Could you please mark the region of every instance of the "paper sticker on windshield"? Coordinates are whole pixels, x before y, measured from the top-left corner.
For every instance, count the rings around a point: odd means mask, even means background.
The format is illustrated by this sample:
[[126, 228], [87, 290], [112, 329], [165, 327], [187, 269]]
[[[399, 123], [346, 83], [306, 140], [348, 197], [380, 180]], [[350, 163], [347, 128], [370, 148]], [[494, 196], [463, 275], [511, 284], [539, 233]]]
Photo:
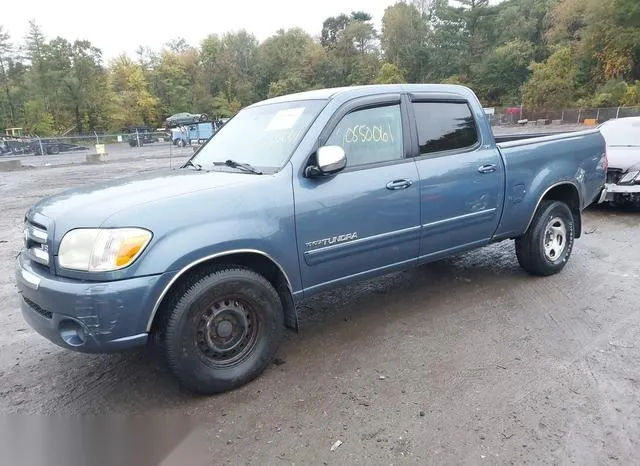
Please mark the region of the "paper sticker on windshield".
[[304, 111], [304, 107], [299, 107], [301, 108], [297, 108], [279, 111], [271, 120], [269, 124], [266, 129], [266, 131], [270, 131], [290, 129], [293, 127]]

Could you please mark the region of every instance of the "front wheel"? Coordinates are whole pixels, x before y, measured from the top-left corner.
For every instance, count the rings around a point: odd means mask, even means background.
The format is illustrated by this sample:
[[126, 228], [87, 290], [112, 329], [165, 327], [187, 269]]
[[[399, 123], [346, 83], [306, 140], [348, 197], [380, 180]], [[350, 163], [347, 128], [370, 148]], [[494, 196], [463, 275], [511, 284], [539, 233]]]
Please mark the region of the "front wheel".
[[166, 319], [160, 330], [160, 344], [170, 370], [184, 388], [204, 394], [214, 394], [233, 389], [250, 382], [263, 372], [276, 354], [283, 332], [284, 315], [281, 301], [274, 287], [262, 276], [246, 268], [224, 267], [206, 271], [192, 280], [176, 297], [167, 310]]
[[571, 254], [575, 237], [575, 224], [573, 214], [567, 205], [560, 201], [547, 200], [541, 203], [527, 232], [515, 242], [517, 258], [520, 266], [531, 275], [548, 276], [560, 272], [566, 264]]

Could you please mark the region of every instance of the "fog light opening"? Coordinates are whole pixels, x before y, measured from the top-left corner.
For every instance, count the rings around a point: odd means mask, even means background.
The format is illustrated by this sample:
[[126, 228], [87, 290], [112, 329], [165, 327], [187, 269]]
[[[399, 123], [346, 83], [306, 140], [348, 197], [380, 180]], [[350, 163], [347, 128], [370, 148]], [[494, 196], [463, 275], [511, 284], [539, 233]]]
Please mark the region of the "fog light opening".
[[60, 336], [64, 342], [70, 346], [75, 347], [79, 347], [85, 344], [87, 339], [87, 335], [84, 327], [77, 322], [70, 320], [65, 320], [60, 323], [59, 328]]

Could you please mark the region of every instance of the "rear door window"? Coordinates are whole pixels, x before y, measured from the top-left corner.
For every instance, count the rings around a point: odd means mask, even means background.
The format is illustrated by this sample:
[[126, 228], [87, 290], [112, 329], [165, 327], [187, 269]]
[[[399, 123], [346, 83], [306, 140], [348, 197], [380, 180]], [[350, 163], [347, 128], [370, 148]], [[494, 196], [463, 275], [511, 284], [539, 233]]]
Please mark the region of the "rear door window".
[[472, 112], [466, 102], [419, 102], [413, 102], [413, 107], [416, 119], [419, 141], [420, 155], [423, 155], [447, 151], [458, 151], [472, 148], [478, 143], [479, 139], [475, 122]]

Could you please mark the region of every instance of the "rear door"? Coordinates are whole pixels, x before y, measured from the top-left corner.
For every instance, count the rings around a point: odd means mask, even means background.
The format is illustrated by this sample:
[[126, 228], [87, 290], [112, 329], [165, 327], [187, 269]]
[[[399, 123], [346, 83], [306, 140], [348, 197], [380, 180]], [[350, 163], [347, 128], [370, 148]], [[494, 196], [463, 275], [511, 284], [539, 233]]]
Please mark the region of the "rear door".
[[427, 259], [457, 251], [487, 244], [497, 228], [503, 202], [504, 190], [504, 169], [500, 154], [494, 145], [484, 141], [475, 116], [466, 100], [425, 94], [410, 95], [410, 113], [414, 127], [415, 155], [420, 180], [421, 232], [420, 259]]
[[316, 291], [327, 285], [349, 279], [378, 274], [395, 266], [401, 267], [417, 260], [419, 247], [420, 221], [418, 172], [413, 159], [407, 155], [410, 144], [406, 103], [401, 103], [400, 93], [366, 97], [350, 101], [338, 110], [323, 132], [318, 145], [339, 145], [346, 151], [347, 168], [331, 177], [309, 178], [300, 175], [294, 177], [294, 188], [297, 238], [303, 284], [306, 291]]

